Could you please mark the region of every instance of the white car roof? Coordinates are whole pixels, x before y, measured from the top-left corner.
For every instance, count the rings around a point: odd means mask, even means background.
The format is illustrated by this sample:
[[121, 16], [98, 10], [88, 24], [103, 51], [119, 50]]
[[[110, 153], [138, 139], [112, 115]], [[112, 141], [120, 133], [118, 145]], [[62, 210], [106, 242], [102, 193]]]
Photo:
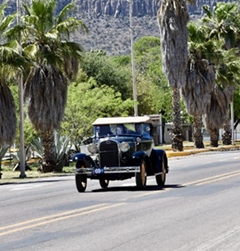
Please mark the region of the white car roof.
[[92, 124], [93, 125], [100, 125], [117, 124], [134, 123], [150, 123], [152, 122], [150, 117], [148, 116], [136, 116], [134, 117], [116, 117], [100, 118], [96, 119]]

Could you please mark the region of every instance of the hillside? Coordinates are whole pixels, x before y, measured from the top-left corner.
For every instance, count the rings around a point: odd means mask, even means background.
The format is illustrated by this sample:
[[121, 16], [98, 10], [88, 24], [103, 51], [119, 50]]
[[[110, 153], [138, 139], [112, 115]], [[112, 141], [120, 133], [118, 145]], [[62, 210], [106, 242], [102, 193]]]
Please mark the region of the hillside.
[[[116, 55], [129, 54], [130, 52], [129, 5], [128, 0], [77, 0], [78, 7], [77, 14], [87, 25], [90, 31], [89, 35], [78, 35], [79, 42], [83, 45], [86, 50], [105, 50], [109, 54]], [[159, 36], [159, 29], [157, 21], [157, 12], [159, 8], [159, 5], [156, 0], [132, 0], [133, 4], [132, 20], [133, 24], [133, 36], [135, 41], [143, 36]], [[205, 0], [195, 0], [196, 4], [193, 6], [188, 6], [191, 19], [199, 18], [202, 14], [202, 5], [207, 4], [212, 8], [218, 2], [229, 2], [227, 1]]]
[[[77, 7], [74, 14], [85, 22], [90, 32], [88, 35], [80, 33], [73, 38], [81, 43], [86, 50], [103, 50], [112, 55], [130, 54], [130, 40], [129, 17], [129, 0], [76, 0]], [[135, 41], [143, 36], [159, 36], [159, 29], [157, 21], [157, 12], [159, 8], [158, 0], [132, 0], [133, 6], [132, 18], [133, 26], [133, 36]], [[196, 5], [190, 5], [188, 6], [191, 19], [199, 18], [202, 14], [202, 5], [206, 4], [212, 8], [218, 2], [229, 2], [226, 0], [195, 0]], [[16, 10], [16, 0], [9, 0], [10, 7], [8, 9], [9, 12]], [[72, 0], [58, 0], [60, 9]], [[31, 0], [22, 0], [22, 2], [28, 2]], [[1, 4], [4, 0], [0, 0]]]

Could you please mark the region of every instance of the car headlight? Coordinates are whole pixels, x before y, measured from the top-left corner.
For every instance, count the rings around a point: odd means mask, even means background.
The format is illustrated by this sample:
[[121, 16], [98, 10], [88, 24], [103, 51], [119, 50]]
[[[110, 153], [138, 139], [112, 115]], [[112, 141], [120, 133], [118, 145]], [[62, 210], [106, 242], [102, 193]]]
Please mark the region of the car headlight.
[[92, 154], [98, 153], [97, 152], [97, 146], [96, 145], [92, 143], [92, 145], [91, 143], [88, 147], [88, 151]]
[[126, 152], [130, 149], [130, 145], [126, 142], [122, 142], [120, 145], [120, 149], [122, 152]]

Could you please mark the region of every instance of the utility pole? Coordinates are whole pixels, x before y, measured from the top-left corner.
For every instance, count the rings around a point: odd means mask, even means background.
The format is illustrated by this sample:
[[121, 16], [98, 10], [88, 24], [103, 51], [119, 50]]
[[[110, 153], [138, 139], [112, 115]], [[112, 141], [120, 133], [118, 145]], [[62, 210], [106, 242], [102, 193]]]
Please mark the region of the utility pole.
[[[22, 71], [21, 69], [18, 75], [18, 79], [19, 83], [18, 82], [19, 88], [19, 100], [20, 118], [20, 176], [18, 177], [23, 178], [27, 177], [26, 176], [25, 171], [25, 157], [24, 138], [24, 119], [23, 100], [23, 76]], [[16, 2], [17, 8], [17, 21], [18, 25], [21, 25], [21, 4], [20, 0], [17, 0], [17, 4]], [[22, 55], [21, 37], [21, 33], [19, 33], [19, 43], [20, 47], [19, 54]]]
[[133, 35], [132, 18], [132, 9], [133, 11], [132, 4], [132, 0], [129, 0], [129, 11], [130, 27], [130, 31], [131, 49], [131, 53], [132, 71], [133, 88], [133, 92], [134, 108], [134, 116], [138, 116], [138, 112], [137, 97], [136, 79], [135, 67], [134, 52], [134, 46]]

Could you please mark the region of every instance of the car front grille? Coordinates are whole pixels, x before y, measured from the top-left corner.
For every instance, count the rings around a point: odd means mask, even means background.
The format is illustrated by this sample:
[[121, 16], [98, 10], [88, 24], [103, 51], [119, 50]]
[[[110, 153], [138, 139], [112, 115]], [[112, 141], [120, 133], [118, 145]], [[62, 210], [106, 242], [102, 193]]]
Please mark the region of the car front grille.
[[110, 140], [106, 140], [108, 141], [101, 142], [99, 146], [99, 156], [100, 166], [103, 167], [108, 167], [119, 166], [119, 159], [118, 148], [118, 144], [115, 142]]

